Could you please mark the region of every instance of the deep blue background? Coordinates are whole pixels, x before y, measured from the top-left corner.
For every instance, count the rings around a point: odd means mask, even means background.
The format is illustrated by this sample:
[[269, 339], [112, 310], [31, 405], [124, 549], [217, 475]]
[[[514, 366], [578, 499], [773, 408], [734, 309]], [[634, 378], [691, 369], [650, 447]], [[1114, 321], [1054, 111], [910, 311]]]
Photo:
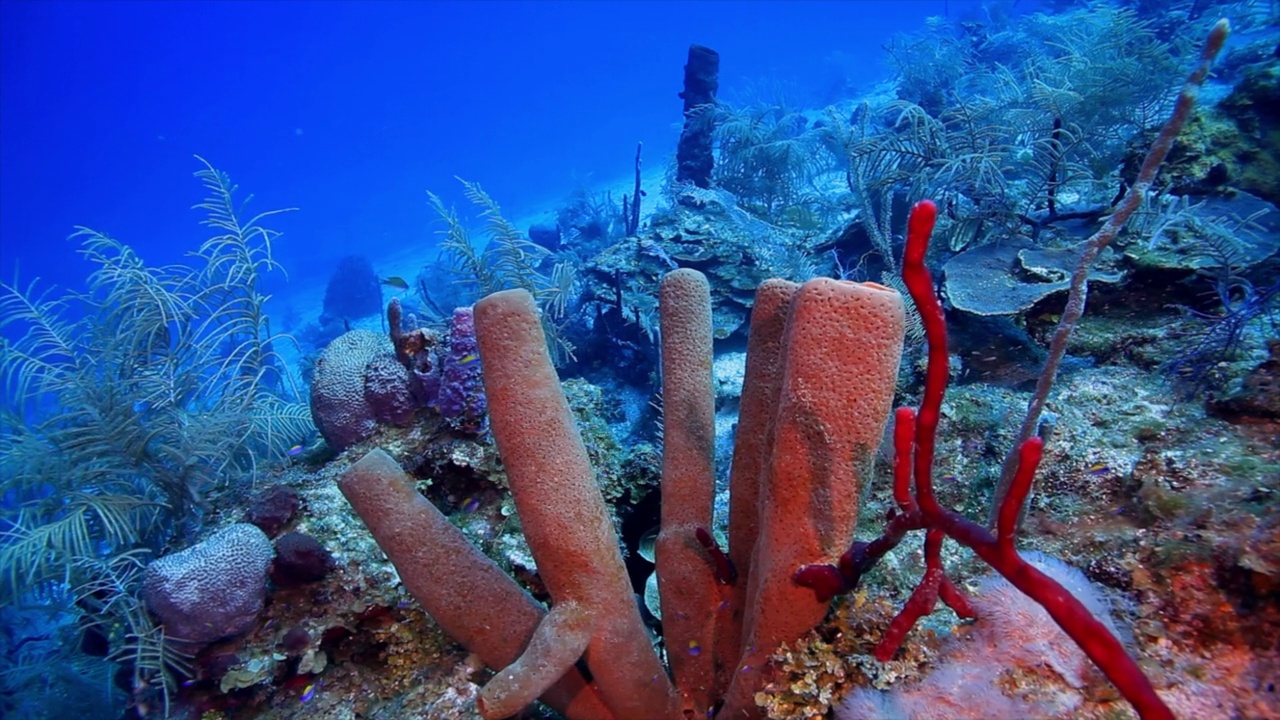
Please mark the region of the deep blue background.
[[202, 198], [193, 154], [201, 154], [256, 198], [250, 209], [301, 208], [273, 225], [287, 232], [277, 248], [295, 283], [323, 281], [337, 256], [355, 251], [376, 257], [404, 244], [431, 243], [433, 219], [424, 191], [430, 189], [460, 204], [456, 175], [480, 182], [512, 217], [563, 196], [577, 186], [628, 175], [636, 141], [645, 140], [647, 167], [666, 162], [674, 149], [683, 63], [690, 42], [710, 45], [722, 55], [721, 97], [777, 82], [804, 89], [814, 103], [832, 100], [831, 92], [847, 82], [858, 88], [886, 75], [883, 43], [893, 31], [916, 29], [927, 15], [973, 11], [974, 2], [931, 0], [884, 2], [430, 2], [43, 2], [4, 0], [0, 29], [0, 277], [11, 282], [16, 264], [24, 281], [38, 275], [64, 286], [78, 286], [88, 268], [66, 238], [74, 225], [86, 225], [129, 243], [153, 265], [177, 260], [207, 236], [190, 207]]

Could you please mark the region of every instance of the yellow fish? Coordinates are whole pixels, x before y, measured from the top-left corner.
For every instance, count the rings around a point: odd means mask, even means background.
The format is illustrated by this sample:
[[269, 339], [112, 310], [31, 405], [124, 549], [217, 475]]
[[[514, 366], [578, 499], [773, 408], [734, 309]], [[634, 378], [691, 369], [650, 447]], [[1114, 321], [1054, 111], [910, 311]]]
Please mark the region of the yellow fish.
[[401, 290], [406, 290], [410, 287], [406, 280], [399, 276], [392, 276], [381, 279], [381, 283], [388, 286]]

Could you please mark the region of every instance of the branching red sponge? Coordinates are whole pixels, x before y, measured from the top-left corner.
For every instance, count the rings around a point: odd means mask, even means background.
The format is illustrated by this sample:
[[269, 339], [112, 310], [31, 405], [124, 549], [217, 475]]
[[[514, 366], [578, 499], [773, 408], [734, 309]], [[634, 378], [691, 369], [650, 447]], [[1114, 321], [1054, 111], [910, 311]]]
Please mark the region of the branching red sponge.
[[918, 413], [906, 408], [898, 410], [896, 419], [894, 496], [899, 511], [891, 513], [885, 535], [870, 543], [854, 543], [836, 565], [810, 565], [797, 571], [795, 581], [822, 594], [855, 588], [865, 571], [912, 530], [925, 529], [927, 569], [919, 587], [895, 620], [874, 654], [883, 661], [893, 656], [915, 621], [932, 611], [939, 596], [961, 614], [972, 613], [968, 601], [944, 579], [938, 559], [943, 534], [968, 547], [1019, 590], [1040, 604], [1132, 704], [1144, 720], [1173, 720], [1172, 714], [1140, 668], [1113, 633], [1088, 607], [1058, 582], [1025, 560], [1013, 546], [1019, 510], [1028, 493], [1042, 454], [1043, 440], [1033, 437], [1022, 444], [1014, 480], [999, 507], [996, 534], [939, 504], [933, 491], [932, 474], [937, 425], [949, 374], [945, 318], [924, 260], [937, 212], [935, 204], [925, 199], [911, 209], [902, 275], [925, 327], [928, 350], [925, 390]]

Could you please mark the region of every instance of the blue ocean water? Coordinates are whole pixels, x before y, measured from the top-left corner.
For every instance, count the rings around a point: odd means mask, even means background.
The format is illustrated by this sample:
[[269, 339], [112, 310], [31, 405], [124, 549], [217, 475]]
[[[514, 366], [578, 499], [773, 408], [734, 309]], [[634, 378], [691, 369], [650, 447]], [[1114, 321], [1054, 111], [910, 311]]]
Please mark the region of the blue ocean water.
[[279, 221], [278, 258], [296, 282], [323, 282], [339, 257], [354, 250], [374, 257], [435, 239], [424, 190], [461, 202], [455, 175], [480, 183], [514, 216], [561, 199], [576, 188], [629, 175], [636, 141], [644, 141], [650, 168], [671, 156], [679, 126], [681, 71], [690, 42], [714, 47], [722, 53], [722, 95], [779, 85], [812, 104], [885, 76], [884, 41], [894, 32], [917, 28], [927, 16], [975, 12], [979, 3], [950, 0], [899, 2], [61, 2], [16, 0], [3, 3], [0, 119], [0, 277], [39, 277], [64, 287], [77, 287], [87, 270], [66, 238], [73, 226], [84, 225], [127, 242], [153, 265], [177, 261], [204, 239], [190, 206], [203, 197], [191, 177], [198, 153], [256, 197], [251, 209], [300, 208]]

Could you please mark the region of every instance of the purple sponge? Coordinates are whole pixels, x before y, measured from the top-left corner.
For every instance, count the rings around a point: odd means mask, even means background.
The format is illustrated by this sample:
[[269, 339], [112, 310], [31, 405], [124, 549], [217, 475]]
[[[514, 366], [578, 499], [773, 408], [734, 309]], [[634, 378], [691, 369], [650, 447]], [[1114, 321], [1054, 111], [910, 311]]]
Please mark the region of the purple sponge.
[[474, 318], [470, 307], [455, 308], [451, 319], [448, 350], [443, 360], [443, 368], [437, 403], [440, 414], [453, 428], [466, 432], [479, 433], [486, 427], [487, 403], [483, 386], [479, 349], [476, 341]]

